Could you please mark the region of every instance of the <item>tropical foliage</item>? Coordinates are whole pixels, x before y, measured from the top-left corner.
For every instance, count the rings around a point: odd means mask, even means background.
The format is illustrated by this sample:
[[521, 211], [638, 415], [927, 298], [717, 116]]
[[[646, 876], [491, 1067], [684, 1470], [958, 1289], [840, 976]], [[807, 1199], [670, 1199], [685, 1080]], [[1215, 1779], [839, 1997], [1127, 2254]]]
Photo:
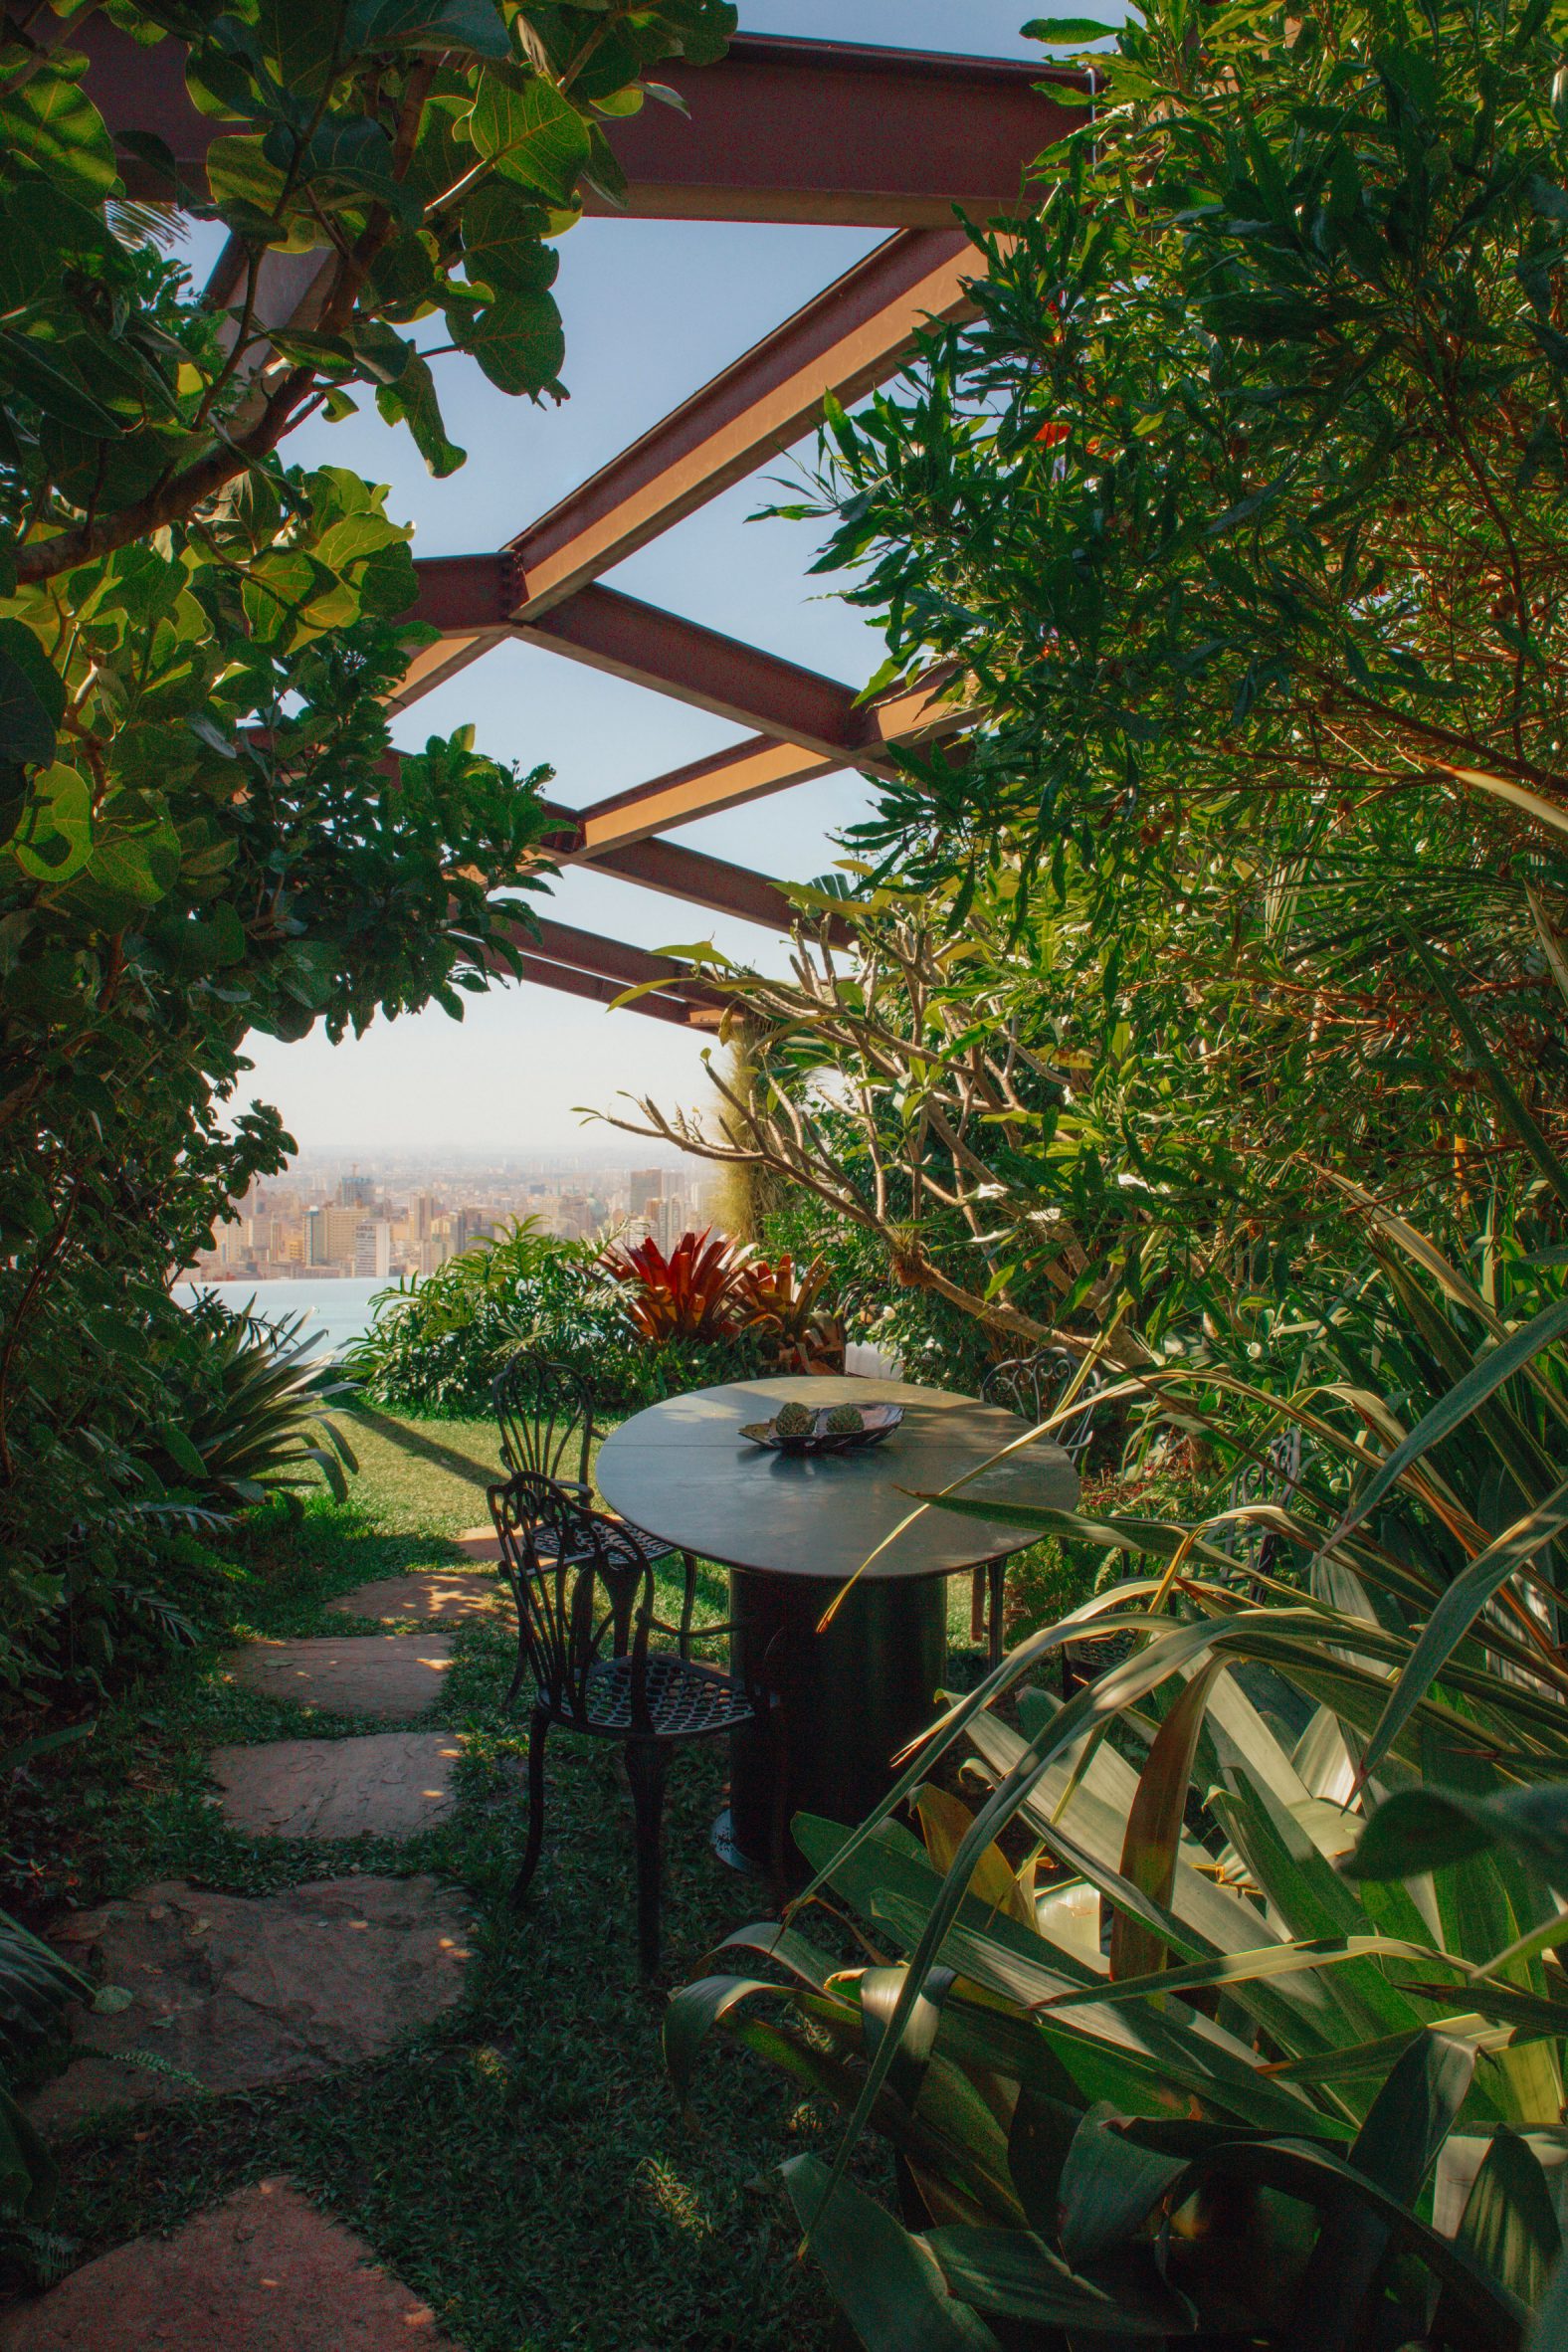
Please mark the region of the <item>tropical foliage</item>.
[[1354, 1263], [1338, 1171], [1453, 1240], [1493, 1182], [1515, 1195], [1563, 1161], [1568, 789], [1559, 754], [1563, 611], [1548, 585], [1563, 559], [1562, 348], [1555, 324], [1568, 145], [1554, 96], [1558, 29], [1545, 9], [1219, 11], [1170, 0], [1125, 32], [1091, 130], [1052, 151], [1048, 201], [1009, 238], [986, 239], [973, 320], [927, 334], [908, 382], [831, 424], [818, 497], [788, 510], [830, 521], [824, 565], [887, 631], [886, 683], [920, 676], [975, 715], [960, 758], [910, 750], [830, 893], [804, 893], [801, 948], [787, 980], [713, 967], [747, 1033], [753, 1087], [703, 1133], [646, 1103], [629, 1124], [773, 1173], [794, 1189], [809, 1238], [851, 1221], [876, 1240], [889, 1275], [975, 1318], [996, 1347], [1041, 1330], [1106, 1334], [1126, 1360], [1173, 1322], [1192, 1340], [1242, 1304]]
[[[678, 1997], [668, 2043], [678, 2077], [716, 2029], [849, 2118], [838, 2162], [788, 2168], [806, 2237], [865, 2344], [982, 2347], [1149, 2337], [1288, 2346], [1555, 2344], [1568, 2292], [1561, 2253], [1562, 1876], [1564, 1487], [1568, 778], [1561, 761], [1564, 364], [1559, 309], [1568, 177], [1559, 18], [1543, 5], [1216, 10], [1154, 0], [1100, 67], [1092, 131], [1054, 153], [1050, 199], [987, 253], [971, 321], [929, 333], [904, 386], [831, 425], [813, 515], [890, 644], [883, 684], [921, 677], [975, 713], [963, 757], [911, 752], [834, 884], [802, 895], [802, 940], [787, 982], [713, 964], [746, 1030], [754, 1087], [702, 1133], [645, 1103], [629, 1123], [793, 1182], [792, 1238], [852, 1222], [858, 1250], [995, 1353], [1049, 1335], [1113, 1371], [1101, 1405], [1133, 1417], [1123, 1470], [1071, 1513], [1018, 1510], [1020, 1531], [1097, 1546], [1116, 1584], [1034, 1636], [938, 1723], [872, 1824], [797, 1826], [816, 1875], [786, 1924], [742, 1931], [776, 1973], [711, 1975]], [[910, 2195], [899, 2223], [845, 2173], [868, 2124], [898, 2147]], [[1128, 1654], [1066, 1703], [1050, 1688], [1057, 1653], [1092, 1629]], [[973, 1812], [939, 1772], [966, 1756]]]
[[624, 1293], [589, 1244], [557, 1240], [526, 1218], [492, 1241], [459, 1255], [428, 1276], [409, 1276], [376, 1298], [371, 1328], [344, 1353], [343, 1368], [376, 1402], [436, 1416], [490, 1413], [491, 1384], [508, 1358], [524, 1347], [582, 1373], [601, 1413], [632, 1412], [682, 1388], [748, 1376], [756, 1367], [755, 1353], [730, 1335], [666, 1333], [656, 1342], [634, 1329], [625, 1312]]
[[174, 1415], [162, 1434], [168, 1461], [160, 1465], [167, 1483], [186, 1486], [199, 1498], [232, 1508], [324, 1482], [337, 1500], [347, 1499], [346, 1475], [357, 1468], [351, 1446], [325, 1408], [352, 1398], [352, 1384], [316, 1352], [302, 1314], [271, 1320], [254, 1309], [232, 1314], [212, 1292], [199, 1294], [175, 1361], [159, 1367]]
[[[1317, 1450], [1321, 1470], [1289, 1498], [1232, 1501], [1191, 1521], [1016, 1508], [1021, 1524], [1113, 1547], [1142, 1572], [1030, 1639], [937, 1724], [872, 1824], [796, 1824], [816, 1873], [806, 1897], [832, 1890], [863, 1924], [875, 1957], [847, 1968], [793, 1924], [746, 1929], [730, 1943], [780, 1963], [784, 1979], [713, 1975], [677, 1996], [666, 2044], [683, 2083], [702, 2039], [717, 2027], [845, 2108], [851, 2132], [834, 2175], [803, 2161], [788, 2174], [802, 2220], [863, 2342], [890, 2348], [920, 2319], [934, 2345], [985, 2345], [992, 2317], [1025, 2325], [1010, 2341], [1051, 2347], [1076, 2330], [1348, 2347], [1390, 2342], [1516, 2345], [1561, 2253], [1553, 2190], [1541, 2165], [1559, 2165], [1568, 1983], [1551, 1955], [1568, 1934], [1561, 1898], [1568, 1683], [1558, 1640], [1568, 1488], [1558, 1472], [1568, 1412], [1568, 1314], [1557, 1274], [1528, 1269], [1498, 1309], [1419, 1236], [1390, 1225], [1385, 1336], [1407, 1381], [1428, 1348], [1442, 1376], [1410, 1428], [1411, 1393], [1318, 1379], [1276, 1405], [1228, 1377], [1148, 1374], [1161, 1421], [1203, 1428], [1215, 1400], [1295, 1421]], [[868, 2122], [888, 2134], [907, 2163], [923, 2211], [916, 2240], [842, 2186], [843, 2157]], [[1064, 1704], [1038, 1676], [1088, 1626], [1132, 1638], [1132, 1654]], [[1235, 1543], [1239, 1529], [1276, 1532], [1311, 1572], [1286, 1585]], [[987, 1793], [974, 1813], [928, 1774], [961, 1741]], [[916, 1806], [922, 1841], [890, 1817], [905, 1796]]]
[[[0, 1911], [0, 2264], [47, 2277], [59, 2266], [69, 2250], [47, 2227], [60, 2179], [56, 2162], [11, 2090], [8, 2079], [18, 2061], [56, 2031], [61, 2012], [72, 2002], [93, 1999], [93, 1988], [81, 1974], [9, 1915]], [[21, 1759], [11, 1754], [0, 1760], [0, 1768], [8, 1768]]]
[[[642, 103], [645, 72], [672, 55], [700, 63], [722, 52], [734, 11], [717, 0], [661, 0], [637, 10], [457, 0], [413, 13], [396, 5], [148, 6], [113, 0], [110, 29], [169, 55], [213, 132], [202, 185], [186, 186], [165, 143], [143, 122], [104, 123], [83, 81], [103, 25], [89, 7], [52, 43], [26, 11], [0, 32], [0, 1677], [24, 1684], [80, 1600], [78, 1554], [134, 1509], [147, 1543], [146, 1479], [201, 1437], [144, 1439], [177, 1419], [155, 1368], [181, 1351], [164, 1285], [254, 1177], [280, 1168], [291, 1144], [270, 1109], [228, 1115], [249, 1031], [295, 1039], [320, 1020], [334, 1037], [435, 1000], [450, 1012], [514, 964], [544, 835], [541, 780], [476, 755], [469, 729], [392, 760], [385, 703], [420, 642], [408, 527], [386, 513], [383, 492], [337, 467], [288, 467], [281, 447], [301, 418], [349, 415], [360, 386], [442, 475], [463, 461], [443, 427], [431, 368], [408, 331], [432, 316], [503, 391], [561, 396], [555, 238], [576, 219], [589, 182], [614, 200], [618, 180], [602, 124]], [[173, 207], [225, 231], [222, 255], [203, 291], [166, 252]]]

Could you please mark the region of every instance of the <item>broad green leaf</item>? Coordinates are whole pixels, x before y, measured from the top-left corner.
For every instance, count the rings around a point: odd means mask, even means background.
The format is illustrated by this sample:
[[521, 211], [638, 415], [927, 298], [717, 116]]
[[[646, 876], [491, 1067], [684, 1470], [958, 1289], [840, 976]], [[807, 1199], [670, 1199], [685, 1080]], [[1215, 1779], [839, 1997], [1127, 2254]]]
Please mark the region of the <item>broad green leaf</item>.
[[1373, 1812], [1355, 1852], [1340, 1866], [1352, 1878], [1406, 1878], [1506, 1844], [1553, 1884], [1568, 1884], [1568, 1785], [1558, 1783], [1509, 1790], [1486, 1799], [1431, 1786], [1397, 1792]]
[[1197, 2314], [1185, 2297], [1162, 2283], [1152, 2264], [1141, 2279], [1128, 2277], [1109, 2288], [1076, 2274], [1035, 2233], [960, 2226], [935, 2229], [924, 2238], [952, 2294], [984, 2311], [1114, 2340], [1164, 2339], [1193, 2332]]
[[466, 452], [452, 442], [445, 432], [431, 368], [422, 355], [413, 354], [395, 382], [377, 385], [376, 406], [387, 423], [406, 422], [430, 474], [442, 480], [466, 463]]
[[35, 777], [22, 819], [10, 847], [20, 869], [36, 881], [54, 883], [68, 882], [85, 868], [93, 853], [94, 827], [91, 792], [87, 780], [75, 769], [57, 762]]
[[66, 686], [34, 633], [18, 620], [0, 617], [0, 759], [26, 766], [46, 767], [54, 760], [58, 727], [65, 710]]
[[1081, 17], [1052, 18], [1038, 17], [1028, 21], [1020, 28], [1022, 36], [1053, 46], [1074, 45], [1113, 38], [1119, 30], [1119, 26]]
[[1527, 2308], [1534, 2309], [1542, 2300], [1553, 2265], [1561, 2258], [1562, 2239], [1550, 2186], [1538, 2158], [1525, 2140], [1504, 2125], [1495, 2130], [1469, 2197], [1456, 2243]]
[[1186, 2170], [1186, 2158], [1166, 2156], [1144, 2148], [1120, 2130], [1108, 2109], [1094, 2108], [1083, 2117], [1068, 2151], [1059, 2187], [1061, 2249], [1070, 2264], [1091, 2262], [1140, 2231], [1155, 2206], [1165, 2197]]
[[22, 85], [8, 90], [0, 101], [0, 127], [8, 154], [29, 160], [81, 201], [95, 205], [119, 186], [111, 139], [100, 114], [76, 81], [45, 64]]
[[1460, 2110], [1475, 2067], [1474, 2045], [1455, 2040], [1431, 2028], [1400, 2057], [1378, 2094], [1349, 2152], [1348, 2162], [1398, 2203], [1413, 2206]]
[[819, 2159], [802, 2154], [780, 2168], [794, 2208], [836, 2297], [868, 2352], [1001, 2352], [994, 2334], [975, 2313], [948, 2293], [936, 2260], [922, 2241], [909, 2235], [880, 2206], [853, 2185], [841, 2184], [826, 2203], [830, 2175]]
[[494, 161], [505, 176], [537, 190], [554, 203], [569, 204], [590, 152], [589, 130], [573, 105], [547, 78], [517, 66], [486, 67], [468, 125], [474, 146], [482, 157]]
[[710, 1976], [680, 1988], [666, 2011], [663, 2034], [664, 2058], [679, 2099], [685, 2104], [698, 2052], [718, 2025], [741, 2003], [758, 1994], [787, 1999], [789, 1989], [768, 1981], [732, 1976]]
[[361, 51], [401, 50], [439, 54], [453, 52], [498, 61], [514, 55], [502, 14], [494, 0], [349, 0], [344, 32], [350, 46]]
[[508, 395], [538, 395], [556, 384], [565, 355], [564, 334], [558, 309], [552, 296], [544, 293], [534, 295], [505, 294], [473, 315], [448, 314], [454, 341], [475, 356], [489, 379]]
[[465, 264], [469, 277], [482, 281], [495, 293], [538, 294], [553, 286], [559, 267], [559, 254], [541, 239], [549, 214], [518, 188], [497, 178], [477, 189], [465, 202], [462, 218]]

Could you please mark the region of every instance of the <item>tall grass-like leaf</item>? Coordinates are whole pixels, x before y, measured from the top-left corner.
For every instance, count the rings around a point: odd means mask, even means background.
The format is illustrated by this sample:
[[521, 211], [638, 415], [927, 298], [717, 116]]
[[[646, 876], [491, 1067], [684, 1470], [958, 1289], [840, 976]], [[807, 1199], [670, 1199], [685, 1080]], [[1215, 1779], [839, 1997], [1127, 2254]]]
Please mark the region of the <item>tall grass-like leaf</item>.
[[[1162, 1905], [1169, 1904], [1174, 1883], [1187, 1794], [1210, 1689], [1223, 1662], [1209, 1660], [1194, 1672], [1164, 1720], [1150, 1750], [1129, 1811], [1121, 1859], [1121, 1874]], [[1147, 1973], [1158, 1967], [1165, 1948], [1141, 1925], [1118, 1910], [1112, 1928], [1109, 1972], [1112, 1980]]]
[[1440, 1676], [1443, 1668], [1492, 1596], [1568, 1524], [1568, 1482], [1566, 1478], [1536, 1507], [1522, 1516], [1457, 1577], [1437, 1603], [1419, 1639], [1414, 1654], [1398, 1677], [1383, 1716], [1362, 1756], [1362, 1776], [1373, 1774], [1420, 1699]]
[[1473, 1364], [1470, 1372], [1429, 1410], [1382, 1465], [1324, 1542], [1322, 1550], [1329, 1553], [1370, 1514], [1412, 1465], [1419, 1461], [1437, 1442], [1463, 1425], [1478, 1403], [1568, 1333], [1568, 1296], [1538, 1313]]

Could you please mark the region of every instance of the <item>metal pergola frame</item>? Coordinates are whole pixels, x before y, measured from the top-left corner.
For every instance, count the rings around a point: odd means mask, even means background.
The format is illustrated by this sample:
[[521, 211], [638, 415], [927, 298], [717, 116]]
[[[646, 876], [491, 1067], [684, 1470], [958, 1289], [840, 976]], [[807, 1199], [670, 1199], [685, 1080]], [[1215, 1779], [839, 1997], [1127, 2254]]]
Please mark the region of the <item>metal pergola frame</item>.
[[[967, 715], [936, 682], [863, 705], [855, 688], [603, 585], [615, 565], [784, 451], [820, 419], [828, 395], [849, 403], [896, 372], [923, 321], [964, 316], [982, 261], [954, 217], [991, 221], [1019, 210], [1037, 157], [1080, 118], [1048, 86], [1087, 87], [1083, 74], [1025, 63], [742, 34], [717, 66], [662, 70], [689, 113], [655, 105], [607, 126], [629, 187], [626, 217], [883, 227], [884, 241], [574, 490], [493, 552], [418, 560], [418, 617], [441, 635], [413, 658], [392, 707], [402, 709], [508, 638], [523, 641], [753, 729], [741, 743], [575, 811], [557, 806], [550, 856], [780, 933], [791, 915], [781, 883], [666, 838], [671, 829], [834, 772], [886, 773], [887, 746], [956, 733]], [[713, 1027], [719, 1002], [675, 959], [545, 919], [537, 939], [520, 936], [524, 979], [607, 1005], [626, 987], [656, 985], [633, 1009], [679, 1026]], [[174, 43], [141, 49], [98, 19], [93, 30], [88, 88], [111, 124], [155, 130], [193, 176], [218, 126], [190, 104]], [[270, 319], [278, 325], [307, 305], [313, 257], [275, 267]], [[124, 157], [124, 179], [138, 193], [138, 165]], [[612, 210], [590, 195], [587, 212]]]

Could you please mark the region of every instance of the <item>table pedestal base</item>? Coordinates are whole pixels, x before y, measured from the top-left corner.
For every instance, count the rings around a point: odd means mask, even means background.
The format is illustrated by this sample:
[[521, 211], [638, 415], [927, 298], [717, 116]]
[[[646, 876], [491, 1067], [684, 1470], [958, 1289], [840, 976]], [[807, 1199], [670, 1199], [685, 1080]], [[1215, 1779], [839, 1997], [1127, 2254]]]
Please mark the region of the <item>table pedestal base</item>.
[[[889, 1759], [930, 1723], [946, 1665], [946, 1579], [865, 1580], [853, 1588], [825, 1632], [816, 1629], [837, 1588], [827, 1580], [734, 1572], [730, 1576], [735, 1669], [764, 1674], [781, 1695], [770, 1719], [732, 1732], [730, 1806], [722, 1844], [715, 1824], [715, 1851], [729, 1847], [752, 1868], [770, 1868], [775, 1812], [782, 1786], [785, 1825], [802, 1810], [853, 1827], [869, 1813], [897, 1777]], [[800, 1862], [791, 1843], [785, 1855], [788, 1868]]]

